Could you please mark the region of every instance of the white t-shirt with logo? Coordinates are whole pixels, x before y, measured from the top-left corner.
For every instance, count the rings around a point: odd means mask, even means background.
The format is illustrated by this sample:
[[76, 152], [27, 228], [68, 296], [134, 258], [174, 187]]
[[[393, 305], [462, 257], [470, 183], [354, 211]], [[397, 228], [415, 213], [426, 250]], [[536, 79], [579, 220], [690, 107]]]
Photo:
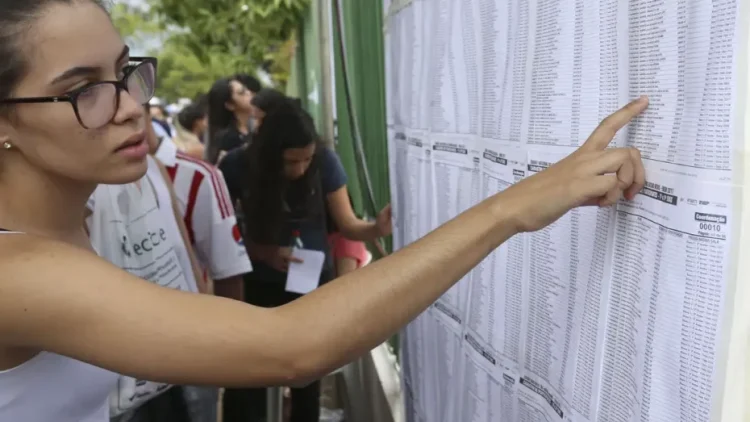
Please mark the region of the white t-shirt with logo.
[[[100, 185], [88, 200], [88, 207], [92, 212], [87, 220], [92, 246], [100, 256], [130, 273], [164, 287], [193, 292], [198, 291], [189, 256], [173, 212], [170, 191], [154, 158], [148, 157], [148, 172], [139, 182], [123, 185]], [[171, 385], [134, 379], [129, 377], [121, 377], [116, 390], [110, 397], [111, 416], [116, 416], [135, 408], [167, 390]]]
[[220, 280], [251, 272], [252, 266], [242, 239], [234, 211], [222, 173], [214, 166], [186, 155], [168, 145], [160, 148], [156, 155], [165, 166], [172, 181], [180, 212], [184, 219], [190, 240], [203, 267], [207, 269], [212, 279]]

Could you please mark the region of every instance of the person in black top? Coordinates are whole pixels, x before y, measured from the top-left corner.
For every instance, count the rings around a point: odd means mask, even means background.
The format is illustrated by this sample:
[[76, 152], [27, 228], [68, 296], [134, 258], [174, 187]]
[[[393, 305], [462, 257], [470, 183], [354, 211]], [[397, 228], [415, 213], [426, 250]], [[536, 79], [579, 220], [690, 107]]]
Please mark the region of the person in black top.
[[[244, 217], [244, 238], [253, 262], [253, 271], [246, 279], [246, 301], [258, 306], [276, 307], [297, 299], [300, 295], [285, 291], [288, 264], [294, 260], [289, 247], [293, 232], [299, 233], [304, 248], [325, 252], [326, 257], [319, 284], [325, 284], [334, 278], [334, 264], [329, 250], [327, 221], [328, 215], [342, 234], [355, 240], [370, 240], [391, 234], [391, 215], [389, 205], [380, 213], [375, 221], [364, 221], [357, 218], [352, 209], [346, 185], [346, 174], [335, 152], [321, 144], [311, 119], [293, 99], [285, 98], [267, 113], [252, 142], [245, 147], [230, 152], [220, 164], [235, 203], [239, 203]], [[229, 389], [224, 396], [224, 418], [226, 422], [262, 420], [265, 406], [265, 389], [235, 390]], [[316, 382], [304, 388], [292, 389], [292, 422], [318, 422], [320, 384]]]
[[[230, 172], [224, 174], [228, 190], [237, 210], [237, 217], [238, 223], [241, 227], [244, 219], [240, 208], [237, 203], [238, 198], [240, 198], [243, 187], [247, 182], [246, 174], [246, 160], [244, 154], [236, 153], [238, 154], [227, 154], [222, 160], [228, 160], [231, 162], [220, 167], [226, 172]], [[263, 88], [254, 95], [251, 101], [252, 111], [252, 125], [254, 132], [257, 132], [261, 125], [265, 115], [278, 107], [286, 101], [288, 97], [279, 91], [269, 88]], [[251, 135], [245, 137], [246, 141], [241, 148], [246, 147], [251, 140]]]
[[250, 103], [253, 96], [252, 92], [244, 85], [236, 79], [225, 78], [215, 82], [208, 94], [208, 143], [206, 149], [206, 160], [215, 165], [225, 153], [243, 145], [250, 132], [248, 125], [252, 111]]

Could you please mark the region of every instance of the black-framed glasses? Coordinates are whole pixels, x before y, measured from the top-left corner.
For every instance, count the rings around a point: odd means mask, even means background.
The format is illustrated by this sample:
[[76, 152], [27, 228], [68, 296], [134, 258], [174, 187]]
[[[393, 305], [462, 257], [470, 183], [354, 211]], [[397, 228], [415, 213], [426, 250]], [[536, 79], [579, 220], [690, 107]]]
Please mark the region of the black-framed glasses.
[[11, 98], [0, 101], [0, 104], [60, 103], [65, 102], [71, 104], [79, 122], [85, 129], [96, 129], [107, 125], [114, 117], [119, 109], [121, 94], [123, 90], [128, 92], [138, 104], [145, 105], [154, 97], [155, 87], [157, 59], [153, 57], [134, 57], [129, 59], [129, 64], [124, 70], [122, 79], [118, 81], [103, 81], [90, 84], [74, 90], [65, 95], [48, 97]]

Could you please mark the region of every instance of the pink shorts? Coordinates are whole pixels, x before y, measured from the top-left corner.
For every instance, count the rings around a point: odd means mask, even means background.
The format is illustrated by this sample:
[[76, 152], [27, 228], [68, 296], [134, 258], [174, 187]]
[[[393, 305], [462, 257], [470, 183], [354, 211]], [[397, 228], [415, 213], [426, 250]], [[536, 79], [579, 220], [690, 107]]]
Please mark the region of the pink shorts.
[[349, 240], [339, 233], [334, 233], [329, 235], [329, 243], [331, 247], [332, 255], [334, 259], [351, 258], [356, 260], [358, 269], [364, 264], [368, 257], [365, 242]]

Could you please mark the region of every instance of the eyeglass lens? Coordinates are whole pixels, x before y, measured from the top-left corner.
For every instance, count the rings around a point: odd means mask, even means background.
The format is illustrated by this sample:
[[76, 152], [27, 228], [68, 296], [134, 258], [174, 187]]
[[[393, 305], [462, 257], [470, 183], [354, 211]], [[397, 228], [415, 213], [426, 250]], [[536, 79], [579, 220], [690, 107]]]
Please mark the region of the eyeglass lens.
[[[78, 112], [82, 124], [88, 128], [99, 128], [110, 122], [117, 112], [118, 103], [117, 88], [112, 84], [97, 84], [80, 93], [77, 99]], [[133, 71], [128, 75], [125, 81], [128, 93], [140, 105], [147, 104], [154, 94], [155, 82], [155, 69], [152, 63], [144, 62], [137, 65]]]

